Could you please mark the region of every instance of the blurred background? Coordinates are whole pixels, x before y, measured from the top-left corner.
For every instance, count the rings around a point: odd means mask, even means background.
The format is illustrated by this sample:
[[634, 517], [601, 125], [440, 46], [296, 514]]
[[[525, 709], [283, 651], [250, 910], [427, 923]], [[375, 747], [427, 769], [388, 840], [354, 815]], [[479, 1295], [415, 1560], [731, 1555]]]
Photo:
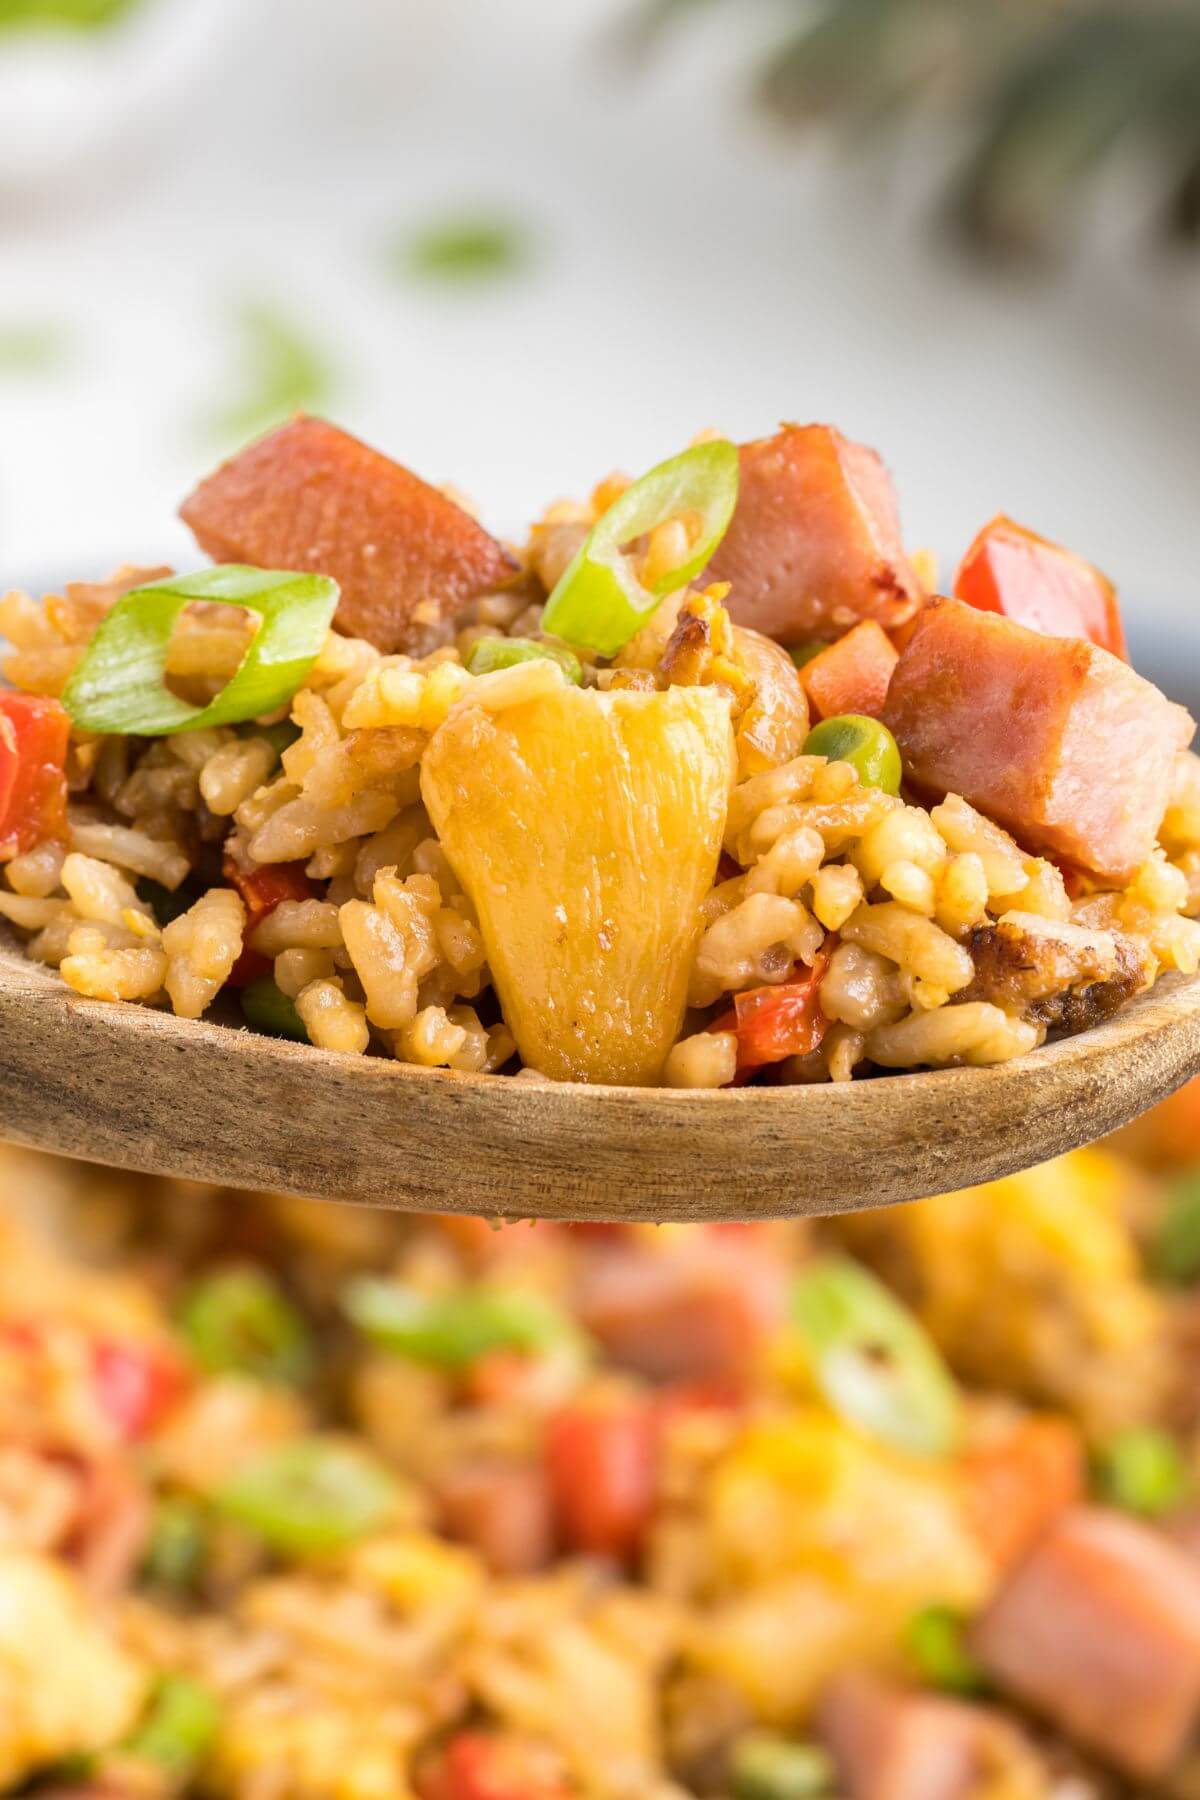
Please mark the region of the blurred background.
[[952, 564], [978, 526], [1000, 508], [1096, 560], [1121, 586], [1134, 645], [1158, 669], [1185, 632], [1200, 652], [1193, 588], [1200, 563], [1200, 60], [1200, 5], [956, 0], [664, 0], [642, 11], [627, 0], [115, 0], [0, 0], [0, 581], [96, 575], [118, 562], [194, 559], [174, 509], [193, 481], [239, 441], [298, 406], [325, 411], [434, 480], [453, 479], [502, 531], [617, 465], [639, 471], [707, 424], [741, 437], [769, 432], [780, 418], [829, 420], [881, 449], [898, 478], [908, 537]]

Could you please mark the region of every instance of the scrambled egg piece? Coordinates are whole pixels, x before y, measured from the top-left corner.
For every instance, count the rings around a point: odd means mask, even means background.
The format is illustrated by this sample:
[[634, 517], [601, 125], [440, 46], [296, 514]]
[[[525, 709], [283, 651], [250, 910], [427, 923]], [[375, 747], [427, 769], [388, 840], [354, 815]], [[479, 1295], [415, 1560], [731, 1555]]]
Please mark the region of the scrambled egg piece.
[[227, 1712], [210, 1776], [218, 1793], [246, 1798], [266, 1792], [288, 1794], [295, 1800], [415, 1800], [406, 1774], [410, 1751], [419, 1727], [402, 1716], [405, 1710], [398, 1702], [395, 1717], [379, 1717], [378, 1705], [355, 1708], [351, 1703], [322, 1700], [310, 1694], [277, 1694], [267, 1690], [248, 1699], [237, 1698]]
[[60, 1566], [37, 1554], [0, 1551], [0, 1785], [7, 1791], [42, 1767], [76, 1753], [94, 1751], [122, 1740], [134, 1725], [147, 1693], [149, 1675], [136, 1661], [124, 1654], [90, 1614], [78, 1585]]
[[718, 1579], [729, 1592], [696, 1622], [688, 1651], [693, 1664], [732, 1683], [760, 1718], [782, 1726], [802, 1723], [830, 1676], [849, 1661], [885, 1666], [895, 1660], [898, 1641], [912, 1613], [932, 1600], [971, 1609], [985, 1597], [993, 1578], [964, 1508], [954, 1465], [906, 1456], [868, 1438], [816, 1406], [752, 1427], [715, 1466], [707, 1491], [707, 1526]]
[[991, 1388], [1010, 1387], [1034, 1400], [1067, 1406], [1089, 1431], [1101, 1434], [1154, 1413], [1169, 1376], [1163, 1303], [1141, 1275], [1138, 1251], [1126, 1214], [1132, 1176], [1127, 1166], [1101, 1149], [1085, 1149], [995, 1183], [839, 1222], [838, 1234], [909, 1300], [958, 1372]]

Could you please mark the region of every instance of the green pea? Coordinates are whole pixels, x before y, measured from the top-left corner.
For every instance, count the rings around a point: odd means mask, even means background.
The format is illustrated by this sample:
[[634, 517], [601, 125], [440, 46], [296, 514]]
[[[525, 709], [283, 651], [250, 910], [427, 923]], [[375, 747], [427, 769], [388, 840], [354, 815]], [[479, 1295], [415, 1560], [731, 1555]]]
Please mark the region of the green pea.
[[394, 1512], [400, 1493], [390, 1474], [364, 1451], [335, 1439], [313, 1437], [274, 1447], [242, 1465], [215, 1494], [217, 1509], [226, 1517], [256, 1533], [274, 1551], [284, 1556], [302, 1557], [338, 1551], [377, 1528]]
[[149, 1538], [142, 1565], [142, 1572], [151, 1582], [173, 1590], [184, 1591], [194, 1586], [202, 1570], [207, 1549], [204, 1512], [197, 1502], [181, 1496], [162, 1499], [155, 1509]]
[[817, 1386], [833, 1409], [866, 1432], [914, 1455], [945, 1456], [955, 1448], [960, 1425], [960, 1395], [934, 1344], [918, 1321], [872, 1274], [849, 1259], [831, 1258], [812, 1263], [796, 1280], [792, 1298], [792, 1323], [799, 1345], [806, 1354]]
[[174, 1675], [163, 1678], [156, 1691], [148, 1715], [123, 1747], [128, 1755], [156, 1763], [180, 1778], [189, 1774], [206, 1758], [219, 1728], [220, 1712], [216, 1699], [208, 1688], [188, 1677]]
[[883, 723], [864, 715], [847, 714], [825, 719], [810, 732], [803, 747], [803, 754], [824, 756], [831, 761], [846, 761], [856, 768], [862, 786], [877, 788], [892, 795], [898, 794], [902, 777], [901, 757], [894, 737]]
[[1171, 1187], [1167, 1204], [1148, 1258], [1152, 1273], [1161, 1281], [1175, 1285], [1186, 1285], [1200, 1276], [1200, 1170], [1193, 1170], [1181, 1176]]
[[300, 728], [289, 717], [268, 725], [252, 725], [246, 728], [246, 736], [261, 738], [269, 742], [279, 756], [300, 738]]
[[1186, 1464], [1177, 1442], [1167, 1432], [1149, 1427], [1135, 1427], [1116, 1434], [1098, 1454], [1095, 1465], [1095, 1484], [1100, 1496], [1121, 1509], [1147, 1517], [1156, 1517], [1168, 1513], [1183, 1502], [1189, 1486]]
[[349, 1286], [343, 1304], [354, 1325], [381, 1347], [411, 1360], [449, 1368], [464, 1367], [493, 1350], [510, 1349], [531, 1354], [574, 1345], [585, 1351], [585, 1341], [571, 1319], [537, 1293], [515, 1289], [476, 1287], [433, 1297], [398, 1282], [364, 1276]]
[[733, 1745], [730, 1758], [729, 1777], [733, 1800], [817, 1800], [834, 1792], [836, 1776], [832, 1758], [816, 1745], [794, 1741], [765, 1731], [753, 1731], [740, 1736]]
[[292, 999], [285, 995], [271, 976], [264, 976], [242, 988], [240, 996], [241, 1011], [248, 1024], [262, 1032], [308, 1043], [308, 1034]]
[[471, 674], [482, 675], [530, 661], [549, 660], [558, 664], [569, 682], [580, 686], [582, 682], [582, 669], [578, 658], [565, 646], [528, 639], [495, 637], [478, 639], [473, 645], [466, 658], [466, 667]]
[[158, 925], [164, 927], [188, 910], [205, 891], [205, 884], [194, 876], [188, 876], [174, 891], [148, 878], [141, 878], [137, 884], [138, 896], [149, 905]]
[[798, 669], [803, 667], [828, 647], [824, 642], [814, 641], [789, 647], [788, 653], [794, 665]]
[[314, 1360], [311, 1340], [305, 1321], [265, 1271], [250, 1267], [228, 1268], [198, 1283], [185, 1297], [180, 1312], [180, 1328], [194, 1359], [209, 1373], [244, 1372], [262, 1381], [296, 1385], [306, 1380]]
[[934, 1604], [921, 1609], [910, 1619], [905, 1635], [905, 1644], [914, 1669], [924, 1684], [945, 1692], [967, 1696], [985, 1691], [987, 1683], [983, 1672], [966, 1647], [964, 1635], [965, 1620], [962, 1614], [947, 1606]]

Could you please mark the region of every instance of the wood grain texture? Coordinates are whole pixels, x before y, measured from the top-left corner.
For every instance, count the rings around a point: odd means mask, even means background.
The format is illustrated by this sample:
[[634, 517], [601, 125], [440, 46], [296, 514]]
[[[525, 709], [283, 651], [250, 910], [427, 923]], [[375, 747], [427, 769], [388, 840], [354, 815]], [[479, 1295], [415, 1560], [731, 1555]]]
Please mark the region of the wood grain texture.
[[25, 960], [9, 940], [0, 943], [0, 1137], [113, 1165], [235, 1185], [416, 1210], [454, 1210], [493, 1216], [592, 1219], [746, 1219], [871, 1207], [964, 1186], [1026, 1167], [1115, 1129], [1200, 1070], [1200, 978], [1170, 977], [1099, 1028], [996, 1068], [894, 1075], [837, 1086], [696, 1092], [599, 1088], [420, 1070], [379, 1058], [346, 1058], [220, 1024], [179, 1020], [168, 1013], [88, 1001], [73, 995], [54, 974]]

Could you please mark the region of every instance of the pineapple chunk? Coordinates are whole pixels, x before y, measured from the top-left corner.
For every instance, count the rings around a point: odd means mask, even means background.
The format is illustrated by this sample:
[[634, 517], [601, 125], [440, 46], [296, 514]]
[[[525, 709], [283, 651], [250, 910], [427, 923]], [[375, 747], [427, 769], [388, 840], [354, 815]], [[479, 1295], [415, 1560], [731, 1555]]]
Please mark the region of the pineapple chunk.
[[433, 736], [422, 761], [422, 797], [449, 859], [477, 913], [501, 1007], [526, 1064], [549, 1078], [644, 1085], [657, 1082], [684, 1015], [688, 977], [700, 929], [700, 904], [714, 880], [734, 767], [729, 699], [713, 688], [671, 688], [664, 692], [582, 690], [560, 681], [497, 712], [465, 698]]
[[147, 1670], [121, 1649], [89, 1605], [81, 1588], [68, 1571], [45, 1556], [7, 1549], [0, 1553], [0, 1784], [7, 1793], [45, 1765], [106, 1748], [120, 1740], [135, 1723], [150, 1684]]

